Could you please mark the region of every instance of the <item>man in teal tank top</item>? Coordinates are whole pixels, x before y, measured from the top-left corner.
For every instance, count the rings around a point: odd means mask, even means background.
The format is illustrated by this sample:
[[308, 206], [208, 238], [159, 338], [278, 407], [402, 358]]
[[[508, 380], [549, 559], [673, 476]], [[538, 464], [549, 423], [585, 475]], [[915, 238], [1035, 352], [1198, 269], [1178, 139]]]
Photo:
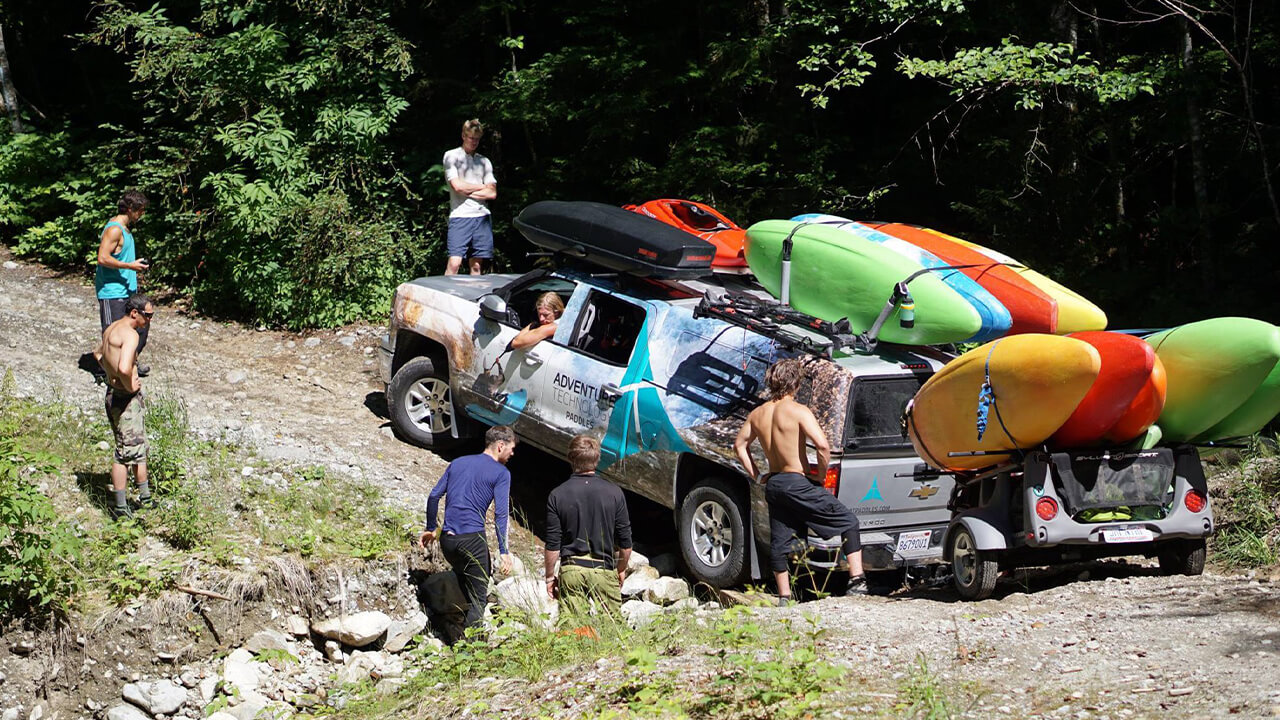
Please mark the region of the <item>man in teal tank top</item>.
[[[130, 189], [124, 193], [118, 202], [118, 214], [107, 223], [100, 238], [95, 275], [95, 287], [100, 313], [101, 328], [104, 332], [113, 322], [127, 316], [126, 300], [138, 290], [137, 273], [148, 269], [148, 262], [137, 257], [136, 243], [130, 229], [145, 213], [149, 201], [143, 193]], [[147, 341], [147, 327], [138, 329], [139, 339], [137, 353], [141, 352]], [[145, 376], [149, 373], [149, 366], [139, 363], [137, 367], [140, 375]]]

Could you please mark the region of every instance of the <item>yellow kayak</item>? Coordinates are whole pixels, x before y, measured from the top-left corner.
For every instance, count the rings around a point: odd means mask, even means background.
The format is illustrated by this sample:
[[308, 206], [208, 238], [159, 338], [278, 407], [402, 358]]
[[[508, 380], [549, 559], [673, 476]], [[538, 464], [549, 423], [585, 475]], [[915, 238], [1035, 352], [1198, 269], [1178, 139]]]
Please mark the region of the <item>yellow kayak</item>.
[[[908, 433], [917, 453], [933, 467], [944, 470], [974, 470], [1012, 460], [1016, 454], [999, 452], [1032, 448], [1043, 443], [1071, 416], [1100, 373], [1101, 361], [1098, 351], [1089, 343], [1073, 338], [1044, 334], [1012, 335], [979, 347], [951, 361], [920, 388], [908, 410]], [[976, 451], [996, 454], [954, 457], [949, 453]]]
[[1104, 330], [1107, 325], [1107, 317], [1101, 309], [1084, 297], [1005, 254], [980, 245], [933, 230], [928, 231], [977, 251], [996, 261], [1012, 265], [1012, 269], [1037, 288], [1056, 301], [1058, 305], [1057, 330], [1059, 334], [1087, 331]]

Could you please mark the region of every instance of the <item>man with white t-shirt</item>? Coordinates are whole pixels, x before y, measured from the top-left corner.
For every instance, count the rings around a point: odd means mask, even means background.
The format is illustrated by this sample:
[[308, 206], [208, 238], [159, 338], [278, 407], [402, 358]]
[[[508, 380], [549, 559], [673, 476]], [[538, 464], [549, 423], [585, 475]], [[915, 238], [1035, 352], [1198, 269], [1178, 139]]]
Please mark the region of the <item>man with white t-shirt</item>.
[[490, 210], [485, 203], [496, 198], [496, 181], [491, 162], [476, 151], [484, 130], [477, 118], [462, 123], [462, 145], [445, 153], [443, 159], [446, 180], [449, 186], [451, 208], [447, 239], [448, 263], [445, 274], [450, 275], [458, 273], [465, 257], [469, 257], [470, 273], [476, 275], [481, 274], [484, 261], [493, 258], [494, 245]]

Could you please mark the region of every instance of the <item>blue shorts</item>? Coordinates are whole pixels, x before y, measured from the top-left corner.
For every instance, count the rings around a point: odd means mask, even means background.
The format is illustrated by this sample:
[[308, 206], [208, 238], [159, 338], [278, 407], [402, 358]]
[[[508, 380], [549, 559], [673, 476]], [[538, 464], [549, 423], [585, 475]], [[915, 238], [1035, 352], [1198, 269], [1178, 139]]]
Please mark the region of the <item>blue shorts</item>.
[[479, 217], [470, 217], [450, 218], [448, 226], [447, 250], [449, 257], [468, 257], [468, 248], [470, 248], [470, 258], [492, 259], [494, 247], [491, 218], [490, 214]]

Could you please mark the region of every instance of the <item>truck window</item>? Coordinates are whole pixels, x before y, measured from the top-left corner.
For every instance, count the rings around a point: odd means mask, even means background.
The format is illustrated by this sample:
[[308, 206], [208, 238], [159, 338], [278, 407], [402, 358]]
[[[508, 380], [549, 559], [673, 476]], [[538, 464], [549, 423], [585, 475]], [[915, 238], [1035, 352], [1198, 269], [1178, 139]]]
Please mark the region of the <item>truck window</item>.
[[644, 308], [603, 292], [591, 290], [579, 314], [569, 345], [586, 355], [605, 362], [616, 365], [627, 365], [646, 316]]
[[847, 451], [864, 450], [875, 450], [911, 447], [903, 422], [905, 408], [927, 378], [914, 376], [883, 378], [861, 378], [854, 384], [851, 400], [851, 410], [846, 431], [845, 446]]
[[526, 285], [516, 288], [508, 293], [506, 300], [508, 308], [505, 324], [518, 329], [537, 320], [537, 313], [534, 307], [538, 297], [547, 292], [556, 292], [567, 305], [576, 286], [573, 282], [563, 278], [548, 276], [537, 279]]

